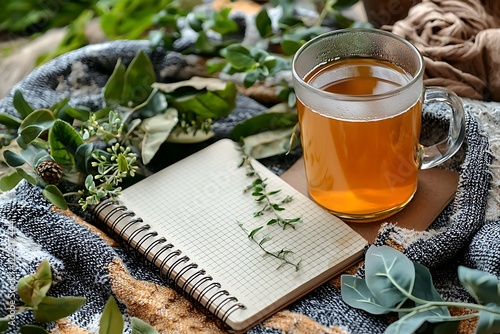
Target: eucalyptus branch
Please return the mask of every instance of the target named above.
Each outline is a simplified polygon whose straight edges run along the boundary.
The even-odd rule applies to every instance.
[[[273,257],[283,262],[278,266],[278,269],[286,265],[290,265],[294,267],[297,272],[300,268],[301,260],[294,262],[287,257],[291,254],[294,252],[286,249],[282,249],[278,251],[272,251],[265,247],[265,244],[273,238],[267,235],[266,235],[259,240],[256,239],[256,234],[262,230],[263,226],[256,228],[249,232],[243,225],[243,223],[238,222],[238,226],[247,234],[248,238],[258,245],[265,254]]]
[[[348,305],[376,314],[383,314],[394,312],[399,313],[399,320],[390,325],[387,330],[391,333],[410,332],[417,332],[424,322],[436,323],[445,322],[453,322],[478,317],[476,333],[495,333],[500,322],[499,291],[500,282],[496,276],[481,271],[460,266],[458,268],[458,277],[461,283],[471,295],[475,297],[477,304],[464,302],[444,301],[434,287],[430,271],[421,264],[413,263],[403,254],[388,246],[377,247],[373,246],[367,250],[365,264],[365,279],[349,275],[342,275],[342,297]],[[458,316],[452,316],[449,311],[449,307],[479,311],[469,314]],[[410,300],[414,306],[407,305]],[[408,270],[413,266],[415,270]]]

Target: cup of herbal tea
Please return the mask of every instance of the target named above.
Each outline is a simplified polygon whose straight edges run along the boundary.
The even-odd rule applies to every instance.
[[[329,32],[308,41],[296,52],[292,64],[292,69],[309,197],[332,213],[346,220],[364,222],[385,218],[401,210],[413,197],[417,188],[419,170],[433,167],[445,161],[458,151],[465,137],[465,117],[461,100],[452,92],[444,88],[423,86],[424,60],[417,48],[403,38],[386,31],[371,29],[348,29]],[[449,132],[443,134],[444,140],[431,146],[425,147],[419,143],[423,105],[432,102],[446,103],[451,114]]]

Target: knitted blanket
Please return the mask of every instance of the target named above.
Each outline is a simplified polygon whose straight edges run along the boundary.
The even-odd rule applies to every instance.
[[[74,213],[57,210],[46,201],[38,188],[22,182],[13,191],[0,195],[0,318],[8,314],[10,303],[22,304],[12,284],[24,275],[31,274],[43,259],[48,259],[53,273],[54,282],[49,294],[53,296],[83,296],[88,300],[76,313],[62,320],[44,325],[53,333],[97,333],[99,328],[99,320],[108,297],[112,294],[119,303],[125,322],[125,333],[131,333],[130,318],[137,317],[152,325],[161,333],[223,333],[212,318],[198,309],[162,280],[155,269],[143,263],[118,243]],[[457,276],[457,265],[462,265],[482,270],[500,277],[499,165],[497,159],[500,155],[500,104],[464,99],[467,118],[465,143],[460,151],[442,167],[460,172],[460,179],[455,199],[439,216],[428,230],[420,232],[402,229],[395,225],[383,225],[375,244],[386,244],[402,251],[412,260],[419,262],[430,268],[437,290],[445,300],[471,302],[472,298],[460,285]],[[85,105],[92,109],[102,106],[102,88],[119,56],[127,64],[140,48],[148,51],[161,80],[185,77],[189,66],[189,59],[177,53],[159,50],[151,51],[146,42],[123,41],[87,47],[67,54],[35,70],[16,87],[24,92],[26,100],[35,108],[47,107],[67,95],[73,105]],[[374,316],[348,306],[342,300],[337,277],[252,329],[248,333],[382,333],[391,321],[390,317]],[[214,127],[218,138],[227,136],[228,132],[238,121],[265,110],[262,105],[244,96],[240,96],[235,111],[228,117],[217,122]],[[445,110],[440,105],[430,105],[424,111],[422,140],[436,141],[436,136],[447,128],[448,121]],[[299,151],[290,156],[263,160],[264,164],[279,174],[289,166],[301,155]],[[21,325],[34,323],[33,314],[27,311],[10,323],[7,333],[17,333]],[[15,115],[11,93],[0,101],[0,112]],[[475,323],[462,323],[460,329],[461,333],[469,333]]]

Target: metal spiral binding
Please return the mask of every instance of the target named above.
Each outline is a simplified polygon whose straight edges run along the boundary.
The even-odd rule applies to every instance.
[[[237,298],[231,295],[227,290],[221,289],[221,284],[213,281],[212,277],[208,275],[203,268],[187,276],[188,271],[198,268],[198,264],[192,262],[188,256],[181,256],[182,252],[163,237],[158,237],[157,231],[150,231],[151,227],[143,222],[141,218],[135,216],[134,212],[130,211],[124,206],[107,199],[95,207],[93,211],[93,217],[94,221],[100,220],[106,224],[111,232],[118,235],[121,239],[125,239],[125,233],[135,225],[141,224],[133,229],[126,241],[127,246],[139,253],[155,267],[159,268],[160,273],[173,287],[184,295],[190,301],[202,306],[205,311],[213,314],[224,324],[232,313],[239,309],[246,309],[244,305],[238,302]],[[142,251],[140,250],[149,240],[150,244]],[[234,303],[224,311],[223,308],[229,303]],[[123,220],[124,226],[120,228],[117,227]],[[209,310],[214,306],[214,311]],[[214,289],[218,290],[210,294]],[[153,252],[152,250],[161,247]],[[181,268],[176,272],[176,268]],[[171,265],[167,264],[172,261]],[[185,281],[181,282],[184,277]]]

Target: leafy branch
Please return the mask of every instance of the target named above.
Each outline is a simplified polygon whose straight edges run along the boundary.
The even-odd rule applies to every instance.
[[[261,238],[260,240],[256,239],[256,234],[264,228],[264,225],[250,231],[248,231],[243,225],[243,223],[238,222],[238,226],[247,234],[249,239],[256,243],[265,254],[273,257],[283,262],[278,266],[278,270],[279,269],[286,265],[290,265],[294,267],[297,272],[300,268],[300,260],[295,262],[287,257],[293,253],[293,251],[285,249],[282,249],[278,251],[272,251],[267,248],[265,244],[273,238],[267,235]]]
[[[16,316],[25,312],[32,312],[35,321],[45,323],[52,322],[65,317],[74,313],[86,302],[86,298],[69,296],[67,297],[54,297],[46,296],[52,284],[52,274],[48,260],[43,260],[37,268],[35,273],[25,276],[18,281],[17,290],[19,296],[24,303],[22,306],[16,306],[15,314],[10,314],[6,317],[0,318],[0,331],[8,330],[9,324]],[[33,325],[25,325],[21,327],[21,333],[49,333],[41,327]]]
[[[455,332],[460,320],[479,318],[476,329],[476,333],[497,333],[500,329],[500,281],[494,276],[481,271],[459,266],[458,271],[458,278],[467,291],[475,298],[478,304],[444,301],[434,287],[429,270],[421,264],[412,262],[401,253],[390,247],[386,246],[379,247],[371,246],[366,253],[365,268],[366,278],[362,278],[350,275],[343,275],[341,279],[342,284],[341,291],[343,300],[350,306],[361,309],[373,314],[384,314],[395,312],[399,313],[399,320],[393,323],[386,329],[385,333],[413,333],[425,326],[427,332]],[[460,316],[451,316],[448,307],[460,308],[479,311],[474,313]]]

